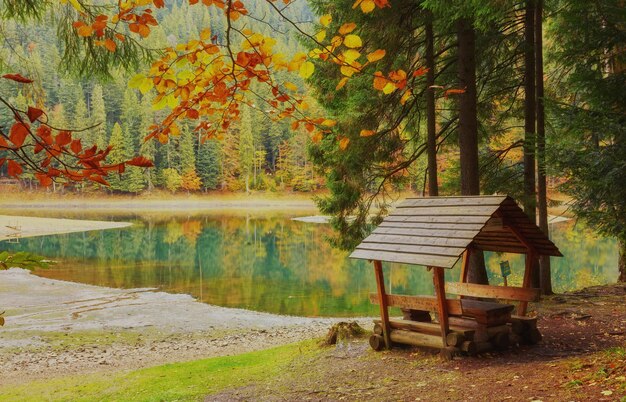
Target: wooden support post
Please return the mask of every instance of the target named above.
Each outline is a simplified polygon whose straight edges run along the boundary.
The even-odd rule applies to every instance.
[[[528,249],[528,251],[525,257],[525,269],[522,288],[530,288],[532,279],[532,275],[535,264],[533,263],[535,258],[535,254],[532,249]],[[525,316],[526,314],[528,302],[523,300],[518,306],[517,311],[517,315],[521,316]]]
[[[445,290],[445,281],[443,268],[439,267],[433,267],[433,278],[435,293],[437,300],[437,305],[438,317],[441,329],[441,333],[444,345],[447,345],[446,340],[449,330],[448,313]]]
[[[460,280],[461,283],[466,283],[467,281],[467,277],[469,269],[469,260],[471,252],[471,245],[469,245],[466,249],[463,255],[462,262]]]
[[[374,260],[373,263],[374,264],[377,287],[378,298],[380,302],[381,323],[383,330],[383,337],[385,342],[385,346],[387,349],[391,349],[390,328],[388,310],[386,293],[385,290],[384,279],[381,260]]]

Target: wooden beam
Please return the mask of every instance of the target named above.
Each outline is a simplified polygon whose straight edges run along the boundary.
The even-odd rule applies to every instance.
[[[440,326],[438,323],[426,322],[419,322],[408,320],[394,319],[390,319],[390,325],[391,329],[400,329],[413,331],[436,335],[440,335]],[[459,333],[466,337],[466,339],[471,339],[475,330],[461,327],[450,326],[450,331]],[[381,324],[381,320],[376,319],[374,322],[377,326]]]
[[[506,300],[527,301],[525,302],[538,301],[540,296],[540,290],[534,288],[508,287],[487,285],[467,283],[448,282],[446,285],[446,290],[448,293],[473,297],[494,298]]]
[[[387,307],[397,307],[409,309],[437,312],[437,299],[432,296],[411,296],[386,294]],[[447,299],[446,302],[449,314],[460,315],[463,313],[461,305],[461,300],[455,299]],[[379,304],[380,298],[376,293],[370,293],[370,301],[374,304]]]
[[[525,257],[525,269],[522,288],[530,288],[534,266],[535,253],[530,248]],[[522,301],[518,306],[517,311],[517,315],[522,316],[526,316],[528,302]]]
[[[463,255],[461,270],[460,281],[463,283],[467,282],[467,277],[469,269],[469,261],[470,255],[472,251],[471,244],[466,248],[466,249]]]
[[[375,270],[375,275],[377,284],[377,288],[378,298],[380,301],[380,309],[381,319],[383,330],[383,335],[385,342],[385,347],[390,350],[391,346],[390,329],[389,320],[387,300],[387,296],[385,290],[384,279],[382,267],[382,264],[380,260],[374,260],[373,262]]]
[[[446,340],[449,330],[448,313],[445,290],[445,280],[443,268],[439,267],[433,267],[433,278],[437,303],[438,317],[441,329],[441,334],[444,346],[446,344]]]

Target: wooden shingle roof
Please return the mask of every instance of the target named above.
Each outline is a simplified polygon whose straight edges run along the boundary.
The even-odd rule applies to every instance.
[[[438,197],[405,199],[349,256],[352,258],[451,268],[468,246],[487,251],[526,253],[531,249],[535,255],[561,256],[560,251],[528,216],[522,210],[510,196],[467,196],[463,197]]]

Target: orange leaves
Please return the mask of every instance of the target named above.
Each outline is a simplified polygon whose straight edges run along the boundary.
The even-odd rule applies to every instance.
[[[360,7],[361,11],[365,13],[369,13],[373,11],[376,7],[380,8],[389,7],[389,0],[356,0],[352,7],[354,9]]]
[[[12,177],[16,177],[22,174],[23,173],[23,169],[20,163],[17,162],[11,159],[7,160],[7,174]]]
[[[339,33],[342,35],[346,35],[353,31],[356,27],[356,24],[352,22],[344,24],[339,28]]]
[[[360,131],[360,136],[363,137],[368,137],[373,135],[377,133],[376,132],[375,130],[368,130],[364,129]]]
[[[33,80],[26,78],[19,74],[4,74],[2,77],[6,79],[12,80],[21,83],[31,83],[34,81]]]
[[[67,131],[61,131],[55,138],[55,143],[59,146],[63,146],[68,145],[72,141],[72,137],[71,132]]]
[[[351,140],[347,137],[340,137],[342,136],[338,137],[339,143],[339,147],[341,150],[345,150],[347,148],[350,141]]]
[[[450,95],[456,95],[465,93],[467,91],[464,89],[448,89],[443,92],[445,98],[446,98]]]
[[[10,130],[9,138],[12,143],[18,148],[23,145],[26,138],[29,134],[30,127],[25,123],[19,122],[15,122],[12,126]]]
[[[407,82],[407,75],[404,70],[398,69],[400,70],[391,71],[386,78],[382,72],[378,71],[374,74],[373,87],[378,90],[383,92],[385,94],[390,94],[398,89],[402,89],[406,86]]]
[[[41,186],[46,187],[50,186],[51,185],[53,181],[51,177],[46,174],[47,173],[36,172],[35,175]]]
[[[375,62],[382,59],[386,55],[386,51],[382,49],[375,50],[377,51],[372,52],[367,55],[367,60],[371,63]]]
[[[75,29],[78,36],[84,37],[88,37],[92,35],[94,31],[94,30],[91,25],[87,25],[85,22],[81,21],[77,21],[72,24],[72,25]]]

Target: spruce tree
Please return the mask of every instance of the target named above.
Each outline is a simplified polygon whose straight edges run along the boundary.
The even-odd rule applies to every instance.
[[[95,84],[91,94],[91,114],[90,125],[95,126],[91,131],[91,136],[93,144],[97,145],[100,149],[104,148],[107,142],[107,123],[105,105],[103,94],[103,87],[99,84]]]
[[[250,111],[247,107],[242,112],[241,121],[239,125],[239,170],[243,181],[244,179],[246,193],[250,193],[250,180],[253,172],[255,151]]]
[[[126,158],[124,134],[121,125],[116,122],[112,129],[109,144],[112,148],[107,157],[107,163],[112,164],[117,164],[123,162]],[[111,173],[107,179],[110,185],[110,189],[114,191],[125,191],[125,185],[122,179],[122,175],[117,173]]]

